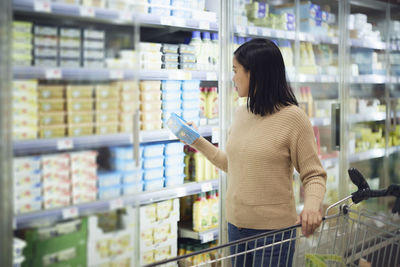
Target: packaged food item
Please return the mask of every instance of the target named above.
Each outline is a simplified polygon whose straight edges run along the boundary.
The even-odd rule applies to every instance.
[[[91,112],[85,111],[87,112],[72,112],[68,113],[67,120],[69,125],[74,124],[90,124],[94,122],[94,117],[93,112]]]
[[[80,136],[93,135],[93,124],[73,124],[68,126],[68,136]]]
[[[39,134],[40,138],[52,138],[65,137],[66,135],[66,125],[54,125],[50,126],[40,126]]]
[[[119,104],[119,103],[118,99],[105,100],[101,100],[97,99],[95,103],[95,109],[98,111],[105,111],[114,110],[118,110]]]
[[[93,110],[93,100],[90,98],[86,99],[75,99],[72,101],[68,101],[67,106],[67,108],[68,112],[91,111]]]
[[[118,123],[114,123],[110,122],[112,123],[100,123],[96,124],[95,129],[95,134],[108,134],[117,133],[118,131]]]
[[[48,126],[61,125],[65,123],[65,113],[63,112],[43,112],[39,114],[39,125],[42,126]]]

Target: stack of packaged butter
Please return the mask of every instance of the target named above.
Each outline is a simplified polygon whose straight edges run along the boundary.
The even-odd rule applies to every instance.
[[[36,80],[19,80],[13,82],[12,87],[13,107],[13,136],[15,140],[22,139],[33,139],[37,138],[38,126],[38,112],[37,89],[37,84],[38,84]]]

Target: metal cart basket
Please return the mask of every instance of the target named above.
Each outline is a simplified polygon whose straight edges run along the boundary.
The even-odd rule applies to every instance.
[[[352,181],[357,186],[359,190],[348,197],[333,204],[327,208],[325,216],[321,225],[309,239],[301,234],[301,223],[284,229],[276,230],[217,246],[149,265],[145,267],[160,266],[233,266],[252,266],[256,267],[267,266],[308,266],[359,266],[400,267],[400,212],[400,185],[392,185],[383,190],[371,190],[362,175],[355,169],[350,169],[349,174]],[[396,200],[393,210],[393,215],[385,215],[363,209],[356,209],[351,207],[363,200],[373,197],[383,197],[385,196],[395,196]]]

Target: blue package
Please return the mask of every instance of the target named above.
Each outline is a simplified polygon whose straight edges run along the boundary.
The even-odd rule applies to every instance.
[[[177,185],[183,184],[184,182],[185,175],[176,175],[178,176],[169,177],[165,179],[165,187]]]
[[[184,144],[180,142],[170,142],[165,145],[164,153],[166,156],[171,155],[182,154],[184,150]]]
[[[156,179],[148,180],[144,181],[144,188],[143,186],[144,191],[154,190],[158,190],[163,188],[164,186],[164,178],[159,178],[161,179]]]
[[[180,90],[178,91],[170,91],[162,92],[162,100],[167,101],[175,100],[179,99],[179,100],[181,99],[181,95],[182,95]]]
[[[165,159],[165,166],[174,165],[183,165],[184,163],[184,158],[185,154],[183,153],[179,153],[181,154],[170,155],[166,156]]]
[[[159,168],[149,169],[144,170],[143,175],[143,180],[150,180],[159,179],[164,177],[164,168],[162,167]]]
[[[183,164],[181,165],[171,165],[165,166],[165,177],[171,177],[180,175],[184,175],[184,169],[185,165]]]
[[[178,116],[174,113],[172,113],[168,121],[167,120],[167,125],[168,127],[175,136],[186,143],[190,145],[191,144],[200,137],[200,134],[187,124],[187,122],[182,118]]]
[[[100,200],[105,199],[116,198],[120,196],[121,194],[121,187],[120,185],[116,185],[114,186],[99,188],[98,193],[98,199]]]
[[[200,99],[194,99],[192,100],[186,100],[182,101],[182,109],[186,109],[184,110],[191,109],[200,109]]]
[[[161,86],[162,90],[166,92],[173,91],[177,91],[181,90],[182,81],[167,80],[166,81],[162,81]]]
[[[143,170],[141,169],[137,169],[133,171],[131,171],[121,172],[122,183],[126,184],[131,183],[138,182],[142,180],[143,176]]]
[[[199,90],[200,86],[200,81],[198,80],[185,80],[184,82],[183,80],[182,86],[182,90],[184,91],[188,91]]]
[[[125,146],[123,147],[114,147],[110,148],[110,153],[111,157],[121,159],[127,159],[125,160],[131,159],[132,161],[133,157],[133,147],[131,146]],[[144,154],[143,153],[143,147],[141,146],[139,150],[140,155]]]
[[[170,110],[174,109],[174,110],[182,108],[181,107],[181,100],[179,99],[176,100],[162,101],[162,109],[165,110]]]
[[[143,157],[149,158],[152,157],[159,157],[163,156],[164,146],[166,145],[162,144],[155,144],[153,145],[145,145],[143,151]]]
[[[164,163],[164,158],[162,155],[161,157],[143,158],[143,169],[149,169],[163,167]]]
[[[114,158],[110,158],[110,165],[113,170],[122,171],[132,171],[136,169],[136,162],[131,159],[127,159],[129,160]]]
[[[98,187],[100,188],[104,187],[108,187],[116,185],[119,185],[121,182],[121,173],[119,172],[99,172],[98,175],[98,181],[97,179]]]
[[[127,184],[125,184],[122,188],[122,194],[125,195],[131,195],[142,192],[143,190],[143,184],[145,184],[141,181],[133,183]]]
[[[193,100],[200,99],[200,90],[192,90],[188,91],[183,91],[182,94],[182,100],[187,101]]]

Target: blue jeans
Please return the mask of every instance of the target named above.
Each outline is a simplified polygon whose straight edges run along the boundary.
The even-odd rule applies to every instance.
[[[276,234],[267,235],[257,240],[258,241],[253,240],[235,245],[230,247],[230,253],[233,255],[259,247],[292,238],[293,240],[288,240],[282,244],[273,245],[273,246],[242,254],[232,258],[232,267],[247,267],[251,266],[258,267],[267,267],[286,266],[291,267],[295,248],[296,229],[290,230],[283,233],[279,232]],[[270,232],[272,230],[260,230],[243,228],[239,228],[229,223],[228,224],[228,230],[229,242],[235,241],[244,238],[264,233]]]

